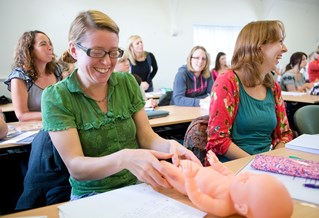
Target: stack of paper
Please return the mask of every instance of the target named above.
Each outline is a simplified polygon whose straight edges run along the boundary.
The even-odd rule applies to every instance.
[[[304,134],[300,136],[299,136],[291,141],[287,143],[286,143],[285,147],[288,148],[303,151],[312,153],[319,154],[319,135],[316,135]]]
[[[110,218],[114,217],[119,218],[161,217],[188,218],[204,217],[206,213],[161,194],[155,191],[149,186],[145,184],[140,184],[123,188],[74,201],[69,202],[60,206],[59,207],[59,215],[64,218],[73,217],[79,218],[96,217],[106,217]]]

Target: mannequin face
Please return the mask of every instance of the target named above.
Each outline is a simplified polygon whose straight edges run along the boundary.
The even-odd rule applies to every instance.
[[[235,209],[241,214],[248,217],[257,217],[261,218],[272,217],[290,217],[292,213],[293,209],[293,203],[291,198],[285,186],[278,181],[274,177],[267,174],[254,174],[249,172],[245,172],[236,176],[231,185],[230,193],[234,203]]]

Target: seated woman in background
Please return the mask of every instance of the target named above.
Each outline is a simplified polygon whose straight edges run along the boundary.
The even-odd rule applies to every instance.
[[[5,138],[8,132],[8,127],[5,121],[5,118],[3,113],[1,109],[0,110],[0,139],[1,139]]]
[[[290,60],[286,67],[285,71],[282,76],[281,78],[281,82],[280,83],[282,91],[299,91],[304,92],[311,88],[313,86],[312,85],[308,83],[307,84],[304,76],[301,72],[301,69],[305,68],[307,64],[307,55],[303,52],[296,52],[291,55]]]
[[[154,90],[153,83],[153,79],[158,71],[158,67],[157,62],[153,53],[145,51],[144,48],[143,42],[141,37],[137,35],[133,35],[129,37],[126,50],[127,50],[128,54],[128,56],[131,68],[131,73],[138,75],[142,80],[141,85],[144,91],[147,92],[151,92]]]
[[[121,72],[130,73],[130,63],[128,59],[128,56],[126,51],[124,51],[124,53],[122,57],[118,58],[116,65],[114,69],[114,72]],[[135,78],[138,84],[140,85],[140,89],[143,97],[146,102],[144,107],[149,108],[158,106],[158,102],[156,100],[152,99],[147,99],[146,95],[141,83],[142,83],[142,79],[137,75],[136,74],[132,74]]]
[[[285,143],[292,139],[292,132],[289,126],[286,115],[284,102],[281,96],[281,90],[279,84],[275,82],[271,73],[275,68],[283,54],[288,51],[283,41],[285,37],[284,24],[279,21],[258,21],[247,24],[240,32],[235,45],[234,53],[231,63],[231,69],[218,77],[213,86],[211,103],[209,112],[208,133],[208,142],[206,146],[206,151],[210,150],[224,158],[223,161],[236,159],[279,148],[284,147]]]
[[[5,83],[11,93],[15,113],[19,121],[42,120],[41,105],[41,99],[43,90],[49,86],[56,83],[62,79],[62,66],[57,63],[53,49],[52,42],[46,34],[40,31],[36,30],[23,33],[18,42],[15,53],[13,69]],[[23,191],[16,205],[16,210],[24,210],[56,203],[69,200],[70,191],[71,189],[68,180],[69,174],[64,164],[56,151],[48,134],[48,132],[41,130],[35,137],[32,143],[31,148],[30,156],[28,160],[28,166],[23,185]]]
[[[223,52],[219,52],[216,57],[215,63],[215,67],[212,70],[212,74],[214,82],[215,81],[219,74],[223,73],[229,69],[229,66],[227,66],[226,58],[226,54]]]
[[[310,63],[309,61],[308,69],[309,81],[312,82],[319,82],[319,45],[317,49],[317,50],[314,54],[314,61],[313,59]]]
[[[61,75],[62,71],[61,67],[57,64],[54,53],[52,43],[48,36],[40,31],[36,30],[23,33],[23,34],[18,41],[16,48],[13,66],[13,70],[4,82],[7,86],[9,91],[11,91],[12,102],[16,116],[19,121],[40,120],[42,119],[41,110],[41,96],[44,89],[50,85],[54,84],[63,78]]]
[[[290,60],[286,67],[284,72],[281,78],[280,86],[283,91],[296,91],[305,92],[309,90],[313,87],[313,83],[307,83],[304,76],[301,72],[301,69],[305,68],[307,64],[307,55],[303,52],[296,52],[291,55]],[[293,118],[296,111],[301,107],[305,105],[304,103],[288,102],[286,102],[286,110],[288,119],[290,126],[293,130],[296,130],[294,123],[294,118]]]
[[[209,69],[210,63],[210,57],[208,53],[204,47],[200,46],[194,46],[190,52],[187,58],[187,64],[179,68],[174,80],[173,89],[173,94],[171,104],[174,104],[178,106],[191,106],[198,107],[202,104],[209,103],[210,101],[210,94],[213,84],[213,80]]]

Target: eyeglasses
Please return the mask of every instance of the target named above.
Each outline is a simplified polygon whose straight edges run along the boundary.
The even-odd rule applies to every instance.
[[[204,58],[196,57],[192,57],[192,59],[195,59],[196,61],[203,60],[201,61],[206,61],[208,59]]]
[[[104,49],[91,48],[87,48],[78,43],[77,42],[76,46],[85,52],[89,57],[96,58],[103,58],[108,54],[110,58],[119,58],[123,56],[124,51],[119,48],[114,50],[108,51],[109,52],[102,50]]]

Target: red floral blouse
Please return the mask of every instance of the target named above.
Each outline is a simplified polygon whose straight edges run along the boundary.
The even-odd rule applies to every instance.
[[[232,141],[230,137],[232,126],[236,116],[240,100],[239,91],[239,79],[232,70],[230,70],[222,74],[220,74],[214,84],[211,95],[212,99],[211,100],[209,112],[208,135],[208,141],[206,147],[206,151],[212,150],[215,153],[221,155],[225,154],[229,147]],[[289,126],[284,102],[281,96],[281,91],[280,86],[276,81],[272,89],[274,95],[277,124],[272,134],[272,144],[276,145],[281,142],[285,143],[293,139],[292,131]]]

